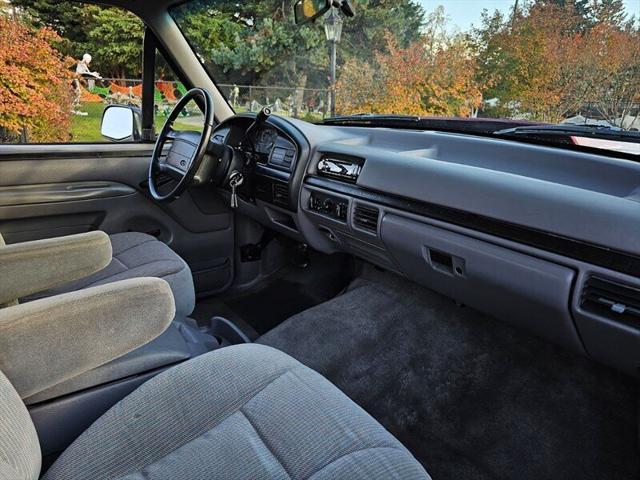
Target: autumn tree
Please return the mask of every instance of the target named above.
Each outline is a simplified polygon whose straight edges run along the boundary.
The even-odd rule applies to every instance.
[[[381,113],[390,111],[385,108],[386,83],[383,74],[370,63],[353,57],[343,65],[341,74],[336,85],[337,112],[343,115],[366,113]]]
[[[517,96],[518,108],[522,111],[530,113],[535,119],[551,122],[559,122],[582,105],[586,99],[584,93],[574,88],[582,74],[578,66],[580,33],[576,33],[576,26],[580,20],[572,9],[551,4],[537,4],[532,7],[527,16],[517,23],[514,29],[504,39],[514,62],[513,69],[507,73],[515,85]]]
[[[580,112],[590,105],[595,105],[601,116],[612,123],[616,123],[616,119],[629,113],[637,101],[638,70],[640,39],[639,33],[624,21],[624,9],[619,2],[606,0],[590,1],[588,10],[584,4],[568,0],[537,0],[515,18],[508,19],[498,12],[491,15],[485,12],[481,26],[473,31],[471,37],[479,64],[478,81],[482,86],[485,99],[495,99],[492,106],[484,109],[484,114],[502,117],[518,115],[527,118],[555,123]]]
[[[640,32],[628,29],[622,30],[610,23],[600,23],[584,35],[580,40],[579,56],[576,62],[582,75],[576,85],[601,116],[611,124],[625,127],[629,116],[640,116],[640,54]]]
[[[338,109],[342,114],[365,113],[453,116],[469,116],[481,104],[481,94],[475,82],[475,65],[462,38],[458,37],[444,44],[436,45],[429,36],[406,47],[401,47],[392,36],[387,35],[387,52],[376,54],[372,63],[353,60],[344,67],[337,84],[338,96]]]
[[[0,43],[3,47],[0,51],[0,132],[4,131],[4,136],[24,135],[31,142],[45,142],[64,141],[69,139],[71,107],[71,84],[72,78],[68,61],[51,45],[59,41],[59,36],[53,31],[47,28],[33,29],[16,19],[10,19],[0,15]]]

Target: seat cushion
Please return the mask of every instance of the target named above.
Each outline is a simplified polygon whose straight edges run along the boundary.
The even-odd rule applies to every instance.
[[[399,442],[370,416],[320,375],[283,353],[265,346],[243,345],[218,350],[175,367],[153,378],[112,408],[70,446],[44,476],[44,480],[125,478],[130,479],[314,479],[429,479],[423,468]]]
[[[174,295],[176,307],[176,316],[185,317],[191,314],[195,305],[195,296],[193,279],[189,268],[185,261],[166,245],[150,235],[135,232],[110,235],[113,253],[113,258],[109,265],[101,271],[79,280],[67,283],[63,285],[29,297],[23,300],[33,300],[37,298],[42,298],[126,279],[142,277],[154,277],[161,278],[168,282]]]

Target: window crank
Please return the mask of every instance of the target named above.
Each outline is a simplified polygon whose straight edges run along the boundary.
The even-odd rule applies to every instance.
[[[229,184],[231,188],[231,208],[234,209],[238,208],[238,203],[237,188],[241,186],[244,181],[244,176],[238,171],[234,171],[230,177]]]

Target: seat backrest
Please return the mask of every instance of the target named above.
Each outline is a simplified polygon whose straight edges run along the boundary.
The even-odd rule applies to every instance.
[[[41,466],[41,452],[36,430],[27,410],[19,395],[5,375],[0,370],[0,480],[35,480],[39,477]]]

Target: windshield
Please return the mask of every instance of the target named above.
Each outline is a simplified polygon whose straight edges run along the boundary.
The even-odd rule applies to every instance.
[[[236,112],[253,111],[268,105],[277,113],[315,121],[338,115],[373,114],[414,115],[424,117],[495,118],[532,122],[614,126],[627,130],[640,130],[640,3],[636,0],[369,0],[351,1],[356,14],[352,19],[334,8],[313,22],[295,26],[293,1],[273,0],[194,0],[172,8],[172,15]]]

